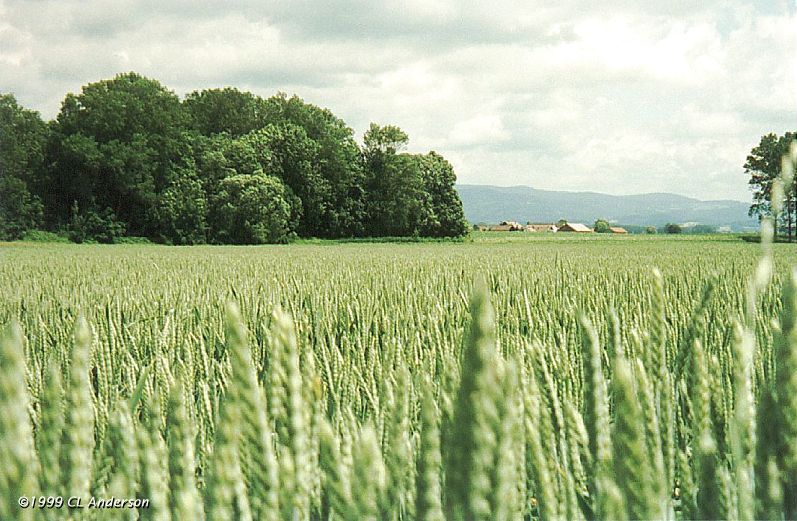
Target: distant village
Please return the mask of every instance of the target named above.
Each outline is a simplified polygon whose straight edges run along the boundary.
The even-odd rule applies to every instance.
[[[571,223],[567,222],[553,223],[528,223],[524,225],[514,221],[503,221],[499,224],[495,225],[478,224],[474,225],[474,229],[480,231],[515,232],[554,233],[560,232],[577,233],[595,233],[594,229],[581,223]],[[621,227],[609,226],[607,232],[615,234],[628,234],[627,230]]]

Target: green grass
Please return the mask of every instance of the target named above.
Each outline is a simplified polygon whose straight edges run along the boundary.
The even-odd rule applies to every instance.
[[[745,518],[795,514],[797,415],[795,289],[785,292],[794,258],[792,245],[773,245],[774,275],[751,286],[762,248],[728,236],[598,236],[477,233],[464,243],[330,243],[245,247],[11,243],[0,245],[0,324],[20,324],[0,345],[0,454],[7,463],[0,471],[0,519],[32,518],[15,504],[19,494],[149,497],[153,503],[143,516],[271,519],[464,519],[698,517]]]

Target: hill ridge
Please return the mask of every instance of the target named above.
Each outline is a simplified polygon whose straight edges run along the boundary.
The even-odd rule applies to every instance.
[[[703,200],[677,194],[662,192],[626,195],[614,195],[591,191],[564,191],[544,190],[522,185],[508,186],[457,184],[456,187],[462,200],[466,217],[471,223],[513,220],[521,222],[532,221],[555,221],[563,218],[575,222],[591,223],[600,217],[619,224],[660,226],[667,223],[694,223],[728,227],[737,231],[757,228],[757,221],[747,215],[748,203],[729,199]]]

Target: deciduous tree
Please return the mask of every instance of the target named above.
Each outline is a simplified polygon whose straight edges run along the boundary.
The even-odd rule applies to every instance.
[[[599,219],[595,221],[593,228],[595,232],[600,233],[611,233],[610,225],[608,221],[604,219]]]
[[[47,138],[47,128],[38,113],[25,109],[19,105],[13,95],[0,93],[0,240],[19,239],[26,230],[38,227],[42,224],[43,208],[41,200],[36,194],[36,190],[41,184],[44,150]]]
[[[249,92],[243,92],[235,88],[225,88],[194,91],[187,95],[183,103],[189,116],[192,127],[202,134],[208,136],[216,134],[225,133],[233,137],[239,137],[255,130],[263,128],[267,123],[266,103],[263,99]]]
[[[430,199],[434,225],[423,230],[423,235],[438,237],[458,237],[467,234],[467,223],[461,201],[455,187],[456,177],[452,165],[440,155],[434,152],[423,155],[417,156],[426,192]]]
[[[771,202],[773,183],[781,175],[781,165],[782,157],[788,152],[792,142],[797,138],[797,132],[787,132],[782,137],[772,133],[762,136],[759,144],[751,150],[744,165],[745,173],[751,177],[748,183],[753,193],[753,202],[748,214],[762,217],[773,215]],[[782,225],[791,241],[794,236],[797,217],[797,176],[784,189],[783,213],[780,217]]]
[[[83,209],[110,210],[126,224],[131,235],[157,236],[156,208],[158,195],[171,184],[180,173],[193,168],[192,136],[188,131],[188,119],[176,95],[157,82],[134,73],[125,73],[112,78],[84,86],[80,94],[67,94],[54,124],[50,152],[50,181],[55,190],[48,205],[52,220],[62,220],[75,200]]]

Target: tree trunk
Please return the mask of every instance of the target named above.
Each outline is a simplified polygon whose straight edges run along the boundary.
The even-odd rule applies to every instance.
[[[797,179],[795,179],[794,184],[791,195],[788,199],[789,203],[789,242],[794,241],[794,235],[797,235]],[[794,223],[792,225],[792,219],[794,219]]]

